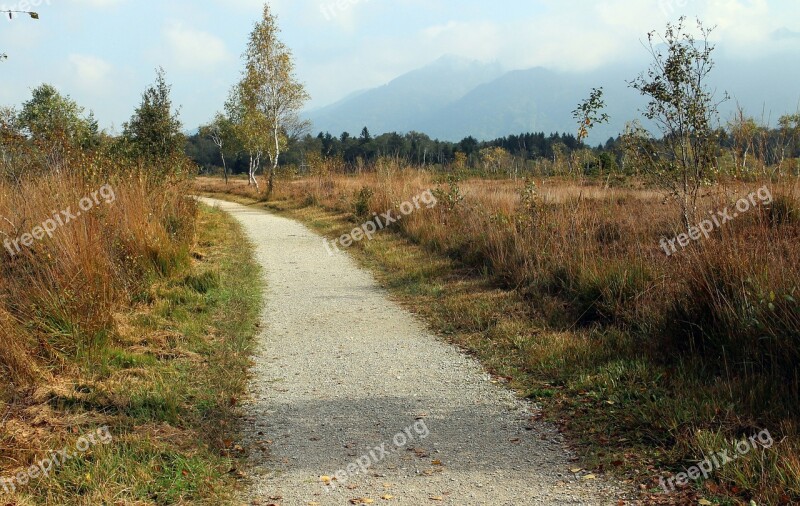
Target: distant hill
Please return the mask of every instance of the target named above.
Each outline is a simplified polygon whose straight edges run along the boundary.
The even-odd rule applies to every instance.
[[[427,66],[404,75],[381,87],[352,94],[333,105],[307,113],[307,117],[314,123],[315,129],[329,131],[337,134],[346,131],[357,135],[365,125],[373,132],[406,131],[414,129],[420,119],[434,110],[439,110],[443,105],[455,102],[479,85],[492,81],[504,73],[499,64],[484,64],[447,56]]]
[[[590,138],[591,143],[599,143],[623,131],[627,122],[641,117],[638,112],[645,104],[644,99],[628,87],[627,81],[636,77],[643,67],[631,65],[616,65],[585,73],[557,72],[542,68],[505,72],[496,64],[485,64],[447,56],[422,68],[399,77],[385,86],[356,93],[327,107],[305,114],[314,124],[314,131],[328,131],[336,135],[344,131],[357,135],[365,125],[374,133],[419,131],[442,140],[456,141],[470,135],[485,140],[523,132],[572,132],[578,130],[571,113],[593,87],[604,87],[610,124],[597,127]],[[724,90],[733,98],[720,109],[723,122],[730,118],[738,101],[750,115],[774,123],[780,115],[796,112],[800,95],[800,68],[775,56],[752,62],[726,60],[719,63],[712,82],[721,97]]]

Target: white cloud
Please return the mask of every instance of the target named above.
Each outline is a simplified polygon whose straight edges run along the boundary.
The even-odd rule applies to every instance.
[[[225,44],[222,39],[212,34],[186,26],[182,23],[178,22],[167,25],[164,34],[170,55],[177,67],[188,70],[211,71],[218,64],[227,61],[230,57]]]
[[[112,77],[113,65],[100,58],[92,55],[72,54],[68,56],[68,62],[70,66],[71,79],[76,87],[84,91],[96,93],[102,93],[107,91],[112,85]]]

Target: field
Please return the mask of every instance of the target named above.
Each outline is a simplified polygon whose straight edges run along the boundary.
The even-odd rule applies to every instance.
[[[800,442],[798,438],[800,379],[796,365],[800,354],[799,270],[800,188],[796,179],[723,183],[705,188],[701,202],[713,227],[706,238],[698,228],[697,239],[668,242],[684,232],[676,207],[658,191],[634,180],[609,189],[604,182],[565,179],[493,180],[461,177],[397,165],[354,176],[321,171],[318,175],[281,180],[268,203],[244,181],[200,178],[194,184],[200,192],[233,194],[303,220],[333,240],[391,209],[400,216],[399,206],[431,189],[438,203],[431,210],[423,206],[368,240],[357,241],[351,250],[378,274],[383,283],[441,334],[478,356],[492,373],[525,396],[542,404],[545,416],[561,425],[579,452],[582,466],[623,476],[651,502],[696,504],[698,497],[714,497],[734,503],[789,504],[800,499]],[[763,436],[746,455],[717,467],[699,491],[692,485],[677,488],[676,495],[666,498],[659,494],[670,479],[708,457],[757,435]]]

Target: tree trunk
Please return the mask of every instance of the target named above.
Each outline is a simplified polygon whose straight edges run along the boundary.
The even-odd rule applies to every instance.
[[[249,175],[249,185],[255,185],[257,192],[260,188],[258,182],[255,176],[257,170],[260,163],[260,155],[254,155],[250,154]]]
[[[269,197],[271,196],[274,189],[274,185],[275,169],[273,165],[270,169],[269,174],[268,184],[267,191],[267,196]]]
[[[280,151],[279,129],[276,123],[273,128],[273,138],[275,149],[275,153],[271,160],[272,163],[269,174],[267,192],[267,198],[271,197],[274,187],[275,174],[277,170],[279,161]]]
[[[221,157],[223,165],[223,169],[224,179],[226,186],[228,185],[228,176],[226,162],[225,158],[224,153],[221,152]]]

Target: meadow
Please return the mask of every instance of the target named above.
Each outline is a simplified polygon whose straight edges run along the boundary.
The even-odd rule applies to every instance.
[[[735,503],[790,504],[800,499],[798,342],[800,328],[798,234],[800,230],[800,185],[795,177],[720,181],[703,189],[700,216],[709,218],[729,209],[737,218],[719,218],[713,231],[667,254],[663,243],[685,232],[675,205],[658,189],[633,178],[612,186],[602,179],[555,177],[519,179],[477,177],[404,165],[393,160],[357,174],[342,174],[324,166],[309,175],[284,177],[269,201],[244,181],[197,178],[194,187],[204,192],[235,195],[297,218],[333,239],[430,188],[439,202],[433,209],[420,209],[371,239],[358,242],[350,249],[383,283],[441,334],[477,356],[497,378],[544,407],[544,416],[562,426],[588,468],[622,475],[654,504],[695,503],[702,496]],[[776,442],[720,467],[711,477],[678,489],[678,495],[664,496],[658,478],[674,476],[712,454],[767,429]],[[733,212],[741,198],[751,202],[744,213]]]

